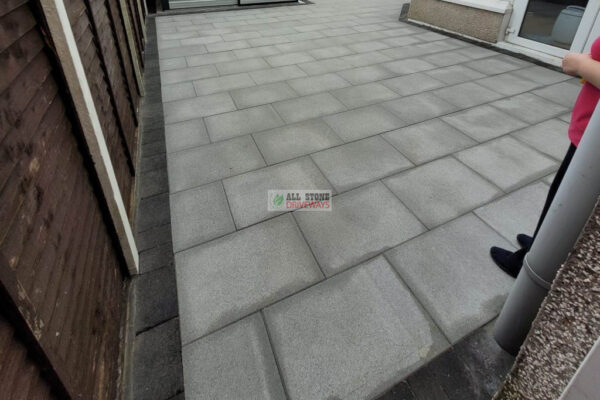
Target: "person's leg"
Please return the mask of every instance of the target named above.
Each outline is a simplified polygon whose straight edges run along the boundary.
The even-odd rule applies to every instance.
[[[559,168],[556,173],[549,190],[543,209],[541,213],[535,230],[533,236],[530,236],[526,234],[521,234],[517,235],[517,239],[522,248],[529,250],[533,243],[533,241],[539,230],[556,194],[573,157],[577,148],[572,144],[571,144]]]
[[[571,144],[559,168],[556,173],[549,190],[544,206],[534,233],[533,238],[535,239],[543,222],[561,183],[574,155],[577,148],[575,145]]]
[[[521,268],[525,254],[529,251],[557,192],[576,150],[576,146],[571,144],[559,168],[556,173],[550,188],[533,237],[524,247],[514,252],[509,251],[498,247],[492,247],[490,250],[490,255],[497,265],[509,275],[516,277]],[[525,237],[520,237],[520,242],[526,241]]]

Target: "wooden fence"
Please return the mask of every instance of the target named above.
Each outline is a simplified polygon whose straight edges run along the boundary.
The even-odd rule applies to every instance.
[[[139,106],[142,93],[141,80],[144,43],[144,13],[139,0],[1,0],[0,9],[0,399],[118,399],[125,280],[136,267],[137,255],[131,236],[130,219],[133,207]],[[75,40],[70,53],[66,52],[70,38]],[[73,76],[79,64],[85,74]],[[118,214],[119,205],[124,205],[125,212]]]

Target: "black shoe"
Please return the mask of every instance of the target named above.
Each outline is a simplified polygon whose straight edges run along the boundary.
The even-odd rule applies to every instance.
[[[523,260],[527,250],[521,249],[515,252],[511,252],[507,250],[497,247],[492,247],[490,250],[490,254],[495,263],[505,272],[512,277],[516,278],[522,266]]]
[[[521,247],[522,248],[526,249],[530,249],[533,243],[534,238],[530,236],[525,234],[518,234],[517,236],[517,240]]]

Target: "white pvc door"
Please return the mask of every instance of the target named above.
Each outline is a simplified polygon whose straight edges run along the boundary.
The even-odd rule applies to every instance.
[[[592,29],[595,25],[600,7],[600,2],[592,0],[515,0],[513,12],[507,33],[506,41],[548,54],[561,57],[570,51],[583,52],[586,44],[589,40]]]

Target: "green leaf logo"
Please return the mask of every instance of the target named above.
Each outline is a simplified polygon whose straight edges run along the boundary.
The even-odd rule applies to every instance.
[[[283,204],[284,200],[284,196],[281,194],[279,194],[274,196],[272,201],[274,206],[276,207],[280,207]]]

